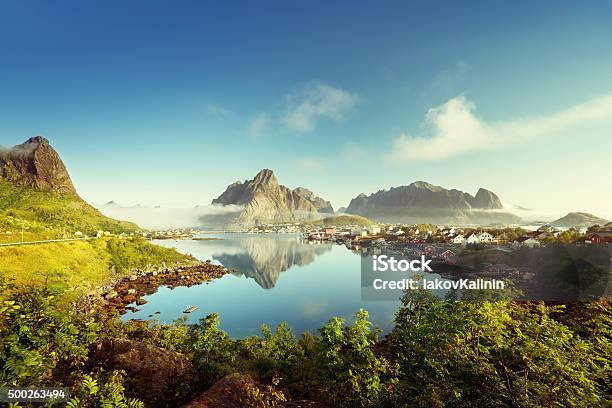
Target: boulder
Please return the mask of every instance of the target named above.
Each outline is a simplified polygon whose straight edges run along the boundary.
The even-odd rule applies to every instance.
[[[146,407],[159,407],[178,406],[189,398],[198,387],[198,380],[197,371],[186,357],[179,353],[137,341],[122,339],[106,340],[97,344],[92,352],[92,362],[97,362],[96,366],[101,365],[108,370],[124,370],[126,374],[126,389],[130,395],[136,396],[144,402]]]

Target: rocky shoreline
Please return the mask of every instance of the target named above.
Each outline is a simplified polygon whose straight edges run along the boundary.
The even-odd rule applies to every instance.
[[[196,261],[192,263],[167,266],[163,264],[159,266],[136,271],[127,276],[119,277],[109,282],[104,286],[97,289],[88,295],[78,300],[74,305],[76,310],[82,313],[90,311],[95,304],[102,304],[105,309],[117,311],[121,314],[139,310],[130,304],[142,305],[148,302],[141,297],[155,293],[162,286],[173,288],[180,286],[188,287],[210,282],[232,272],[221,265],[212,264],[208,261],[204,262]]]

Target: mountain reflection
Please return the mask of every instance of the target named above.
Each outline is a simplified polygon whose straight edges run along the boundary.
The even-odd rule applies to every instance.
[[[289,269],[294,265],[302,266],[312,263],[316,257],[332,250],[330,244],[310,244],[299,237],[290,235],[286,236],[280,235],[275,236],[267,235],[237,235],[235,239],[215,242],[216,252],[212,254],[213,259],[230,269],[235,270],[234,274],[254,279],[260,286],[266,289],[272,289],[280,277],[280,273]]]

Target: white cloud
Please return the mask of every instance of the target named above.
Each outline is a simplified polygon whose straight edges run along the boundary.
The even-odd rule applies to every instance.
[[[343,119],[344,115],[358,103],[359,99],[358,95],[320,82],[313,82],[308,84],[299,92],[289,97],[289,106],[282,120],[288,128],[299,133],[305,133],[313,131],[318,121],[323,118],[339,121]]]
[[[606,119],[612,119],[612,93],[546,116],[523,118],[509,121],[488,123],[474,115],[475,105],[462,95],[458,96],[435,108],[430,109],[425,116],[424,127],[428,134],[416,136],[402,134],[393,141],[392,149],[385,157],[388,162],[395,163],[419,160],[430,160],[443,159],[472,152],[495,149],[511,144],[530,140],[536,138],[550,136],[576,125]]]
[[[249,136],[256,138],[262,137],[267,127],[270,122],[270,118],[269,114],[265,113],[260,113],[254,117],[249,126],[248,131]]]
[[[324,171],[326,167],[323,163],[318,160],[310,158],[303,158],[305,159],[300,159],[296,160],[297,165],[303,170],[307,171],[318,172]]]

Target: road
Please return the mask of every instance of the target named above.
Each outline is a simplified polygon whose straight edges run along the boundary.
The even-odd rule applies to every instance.
[[[18,246],[29,245],[33,245],[51,243],[65,242],[76,241],[85,240],[89,238],[81,237],[83,238],[58,239],[52,240],[32,241],[26,242],[4,243],[0,244],[0,247]]]

